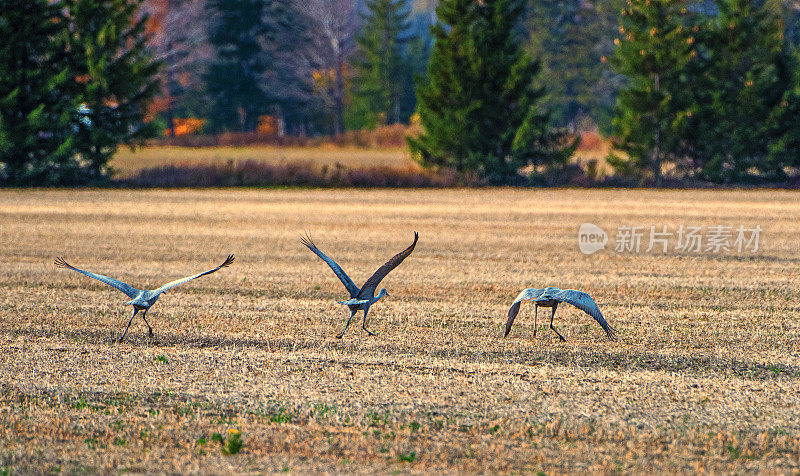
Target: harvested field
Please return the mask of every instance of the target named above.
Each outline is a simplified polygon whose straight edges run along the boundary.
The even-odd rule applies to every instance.
[[[798,193],[779,191],[480,190],[363,190],[1,191],[0,209],[0,470],[11,472],[235,472],[426,473],[725,472],[800,472],[800,362]],[[411,242],[414,230],[421,232],[416,251],[381,284],[392,294],[371,307],[369,327],[379,335],[369,338],[356,320],[342,340],[334,339],[348,313],[335,301],[347,298],[344,289],[327,266],[298,242],[304,230],[360,284],[384,261]],[[568,341],[562,344],[545,325],[549,309],[541,310],[537,337],[533,339],[533,305],[525,303],[509,338],[501,338],[508,306],[522,288],[549,285],[589,291],[622,338],[610,343],[590,317],[567,305],[559,307],[555,324]],[[650,227],[708,226],[763,227],[757,252],[677,252],[645,252]],[[131,312],[125,295],[98,282],[53,265],[54,256],[64,256],[73,266],[112,276],[136,286],[154,288],[170,280],[214,267],[231,251],[238,256],[233,266],[169,291],[147,315],[157,334],[150,340],[143,322],[135,319],[125,344],[115,344]],[[601,226],[612,236],[607,250],[588,256],[578,250],[577,229],[585,221]],[[645,226],[641,254],[612,252],[619,226]]]

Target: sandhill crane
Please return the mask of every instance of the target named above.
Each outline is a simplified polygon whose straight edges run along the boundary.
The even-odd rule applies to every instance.
[[[504,337],[508,336],[512,325],[518,313],[522,300],[533,300],[535,305],[534,338],[537,330],[536,323],[538,311],[538,307],[551,307],[552,311],[550,323],[550,327],[562,341],[567,341],[556,329],[553,325],[553,321],[557,306],[562,302],[569,303],[593,317],[605,331],[608,338],[616,341],[616,335],[618,331],[609,325],[604,318],[598,306],[588,294],[577,290],[564,290],[554,287],[548,287],[543,289],[529,288],[522,291],[515,300],[509,310]]]
[[[414,241],[410,246],[390,259],[375,272],[364,284],[360,290],[338,264],[317,248],[309,236],[301,237],[301,243],[307,247],[319,257],[328,264],[350,294],[350,299],[346,301],[340,301],[339,304],[347,305],[351,312],[344,329],[336,338],[342,338],[352,319],[358,310],[364,310],[364,315],[361,327],[371,336],[375,334],[366,328],[366,320],[370,306],[389,293],[383,288],[378,295],[374,296],[375,291],[379,283],[408,256],[412,253],[418,240],[418,233],[414,231]]]
[[[55,258],[55,264],[59,267],[73,270],[100,281],[126,294],[131,300],[125,303],[127,305],[132,305],[134,309],[133,313],[119,341],[121,343],[124,339],[131,324],[133,319],[139,311],[143,311],[141,315],[148,327],[150,337],[153,337],[153,331],[145,316],[150,307],[155,304],[161,294],[172,288],[205,275],[213,273],[224,267],[229,266],[235,259],[234,254],[229,254],[223,263],[213,269],[191,276],[172,281],[154,290],[140,290],[115,279],[76,268],[67,263],[63,258],[59,257]]]

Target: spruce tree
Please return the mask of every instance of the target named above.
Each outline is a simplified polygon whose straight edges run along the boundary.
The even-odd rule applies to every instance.
[[[407,123],[410,113],[407,83],[414,83],[410,73],[411,65],[408,53],[409,31],[411,26],[409,22],[409,11],[405,0],[366,0],[367,13],[362,15],[363,26],[356,40],[358,47],[358,58],[355,62],[355,88],[351,105],[351,117],[354,113],[361,117],[362,124],[353,124],[356,128],[373,127],[379,123],[395,124],[402,121]]]
[[[775,137],[775,130],[770,126],[787,90],[791,88],[792,78],[788,62],[792,60],[784,51],[783,25],[779,6],[768,3],[758,5],[749,0],[719,0],[719,13],[708,20],[708,33],[701,41],[709,55],[708,65],[695,85],[694,112],[687,137],[691,142],[701,178],[717,182],[739,182],[747,179],[753,170],[765,177],[781,177],[782,167],[770,164],[767,157]]]
[[[769,129],[774,138],[770,145],[764,167],[766,174],[781,177],[787,167],[792,168],[796,171],[800,169],[800,116],[800,51],[785,48],[783,57],[791,76],[790,84],[784,92],[780,102],[773,110],[770,116]]]
[[[688,65],[696,55],[694,36],[689,24],[685,2],[672,0],[630,0],[622,13],[619,37],[614,40],[616,46],[610,63],[616,72],[626,76],[628,84],[619,94],[612,123],[616,137],[614,147],[627,155],[625,159],[613,154],[606,160],[619,171],[661,184],[664,166],[670,164],[680,166],[683,132],[691,113],[690,105],[681,99],[681,91],[691,89],[690,78],[686,73]]]
[[[134,146],[158,134],[157,123],[145,121],[149,105],[160,90],[161,85],[159,75],[161,63],[154,60],[147,46],[148,38],[145,34],[147,15],[137,15],[142,0],[71,0],[70,19],[73,31],[71,46],[72,73],[77,79],[77,96],[81,102],[80,115],[77,125],[75,148],[84,163],[83,180],[96,180],[108,176],[107,163],[120,145]]]
[[[263,87],[264,77],[268,70],[271,59],[264,44],[272,40],[272,33],[265,22],[266,14],[267,0],[209,0],[207,6],[210,23],[209,39],[216,52],[216,59],[210,66],[205,75],[206,87],[211,103],[209,116],[211,129],[219,131],[224,130],[251,131],[257,126],[258,116],[267,112],[268,95]]]
[[[525,2],[521,0],[452,0],[440,3],[437,9],[438,22],[431,30],[435,40],[428,68],[427,78],[418,85],[418,112],[425,132],[416,139],[408,138],[411,151],[423,166],[447,167],[462,172],[475,172],[495,183],[507,182],[518,176],[519,169],[525,165],[544,166],[563,166],[571,153],[565,134],[552,131],[548,126],[548,114],[540,105],[544,92],[532,84],[540,70],[540,64],[530,58],[520,45],[516,30]]]
[[[62,13],[63,4],[46,0],[7,0],[0,15],[0,124],[0,185],[45,185],[74,180],[76,165],[72,158],[72,126],[77,104],[69,92],[72,80],[66,48],[67,38],[66,19]]]
[[[561,126],[574,125],[578,127],[595,124],[605,133],[610,133],[612,112],[617,91],[622,84],[622,77],[611,72],[605,60],[613,50],[612,40],[616,35],[619,24],[619,12],[624,4],[624,0],[540,0],[530,3],[527,15],[526,26],[530,32],[530,49],[540,52],[543,68],[540,81],[548,86],[549,101],[552,105],[554,123]]]

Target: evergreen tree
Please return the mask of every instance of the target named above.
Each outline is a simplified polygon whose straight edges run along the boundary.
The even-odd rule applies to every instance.
[[[356,113],[363,124],[354,124],[357,128],[372,127],[380,123],[394,124],[402,121],[406,123],[413,109],[408,107],[409,102],[407,84],[413,83],[408,47],[410,26],[409,19],[409,10],[405,4],[405,0],[366,0],[367,13],[362,15],[362,29],[356,39],[359,59],[355,61],[355,85],[350,114]]]
[[[708,58],[708,64],[694,87],[694,114],[691,118],[688,137],[702,177],[708,180],[720,182],[740,182],[754,171],[766,176],[779,177],[783,168],[766,160],[775,138],[775,129],[769,125],[792,83],[788,61],[792,60],[785,53],[780,6],[768,3],[758,6],[750,0],[718,0],[719,11],[708,23],[708,34],[700,39]]]
[[[572,152],[564,133],[552,131],[548,126],[548,114],[539,106],[545,91],[532,85],[540,70],[540,63],[531,60],[521,46],[515,30],[525,2],[521,0],[453,0],[440,3],[437,12],[439,21],[431,30],[435,40],[426,79],[418,85],[418,112],[425,132],[417,138],[408,140],[411,151],[424,166],[448,167],[463,172],[476,172],[494,182],[504,182],[517,176],[520,168],[526,165],[559,166],[564,165]]]
[[[211,18],[210,23],[209,40],[215,49],[217,58],[210,66],[205,76],[207,92],[210,98],[211,108],[209,116],[212,130],[226,130],[251,131],[257,126],[258,116],[267,112],[268,96],[263,87],[264,78],[269,69],[271,60],[264,44],[274,40],[265,20],[266,6],[265,0],[209,0],[207,6],[208,14]]]
[[[622,76],[612,73],[604,59],[611,54],[620,19],[619,12],[624,4],[623,0],[540,0],[529,4],[526,26],[530,32],[530,51],[540,52],[543,66],[540,83],[548,85],[548,98],[553,110],[553,122],[560,126],[572,125],[584,129],[595,124],[605,133],[610,133],[612,111],[618,89],[623,85]]]
[[[6,0],[0,15],[0,83],[0,183],[7,185],[44,185],[73,180],[77,165],[72,159],[72,126],[77,104],[69,93],[72,77],[69,67],[66,44],[67,40],[66,19],[61,13],[62,4],[45,0]]]
[[[800,51],[796,50],[789,52],[786,47],[784,57],[789,66],[792,77],[789,87],[784,91],[783,96],[779,104],[774,108],[770,117],[770,129],[775,139],[771,142],[766,160],[767,174],[773,171],[771,175],[779,176],[783,175],[784,168],[789,167],[794,168],[796,172],[800,167],[800,116]]]
[[[622,10],[622,24],[619,29],[620,37],[614,40],[616,46],[610,63],[617,72],[626,76],[629,83],[619,94],[612,124],[616,133],[615,148],[626,153],[625,159],[612,154],[606,160],[620,172],[638,176],[643,180],[653,180],[657,185],[661,183],[664,168],[668,163],[680,167],[683,154],[682,134],[691,115],[690,105],[682,98],[682,91],[691,90],[690,77],[686,74],[689,64],[696,55],[695,41],[684,2],[672,0],[630,0],[626,8]]]
[[[148,38],[144,32],[148,17],[137,13],[142,0],[72,0],[70,7],[70,19],[73,31],[71,46],[72,74],[77,80],[76,96],[81,100],[81,111],[75,145],[75,150],[85,164],[83,180],[96,180],[106,176],[108,161],[122,144],[132,147],[158,134],[156,122],[145,122],[148,106],[160,91],[160,62],[154,61],[147,45]]]

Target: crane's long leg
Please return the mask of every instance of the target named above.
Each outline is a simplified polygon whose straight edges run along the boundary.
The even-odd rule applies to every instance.
[[[369,307],[364,308],[364,315],[362,323],[362,329],[366,331],[370,336],[374,336],[375,334],[366,328],[366,323]]]
[[[533,336],[535,339],[536,335],[538,326],[537,327],[538,308],[538,303],[535,303],[535,314],[534,329]]]
[[[561,340],[562,342],[566,342],[566,340],[557,330],[553,325],[553,321],[557,306],[557,302],[553,307],[552,313],[551,316],[550,328],[556,333]]]
[[[138,309],[134,308],[134,310],[133,314],[130,319],[123,334],[119,339],[119,343],[122,343],[132,322],[132,321],[138,312]]]
[[[147,326],[148,326],[149,334],[150,337],[153,337],[154,334],[152,328],[146,318],[146,314],[147,310],[144,310],[142,316],[143,319]]]
[[[353,317],[356,313],[358,309],[351,309],[351,314],[346,323],[345,327],[342,332],[338,335],[337,336],[338,340],[342,338],[347,328],[348,328]]]

